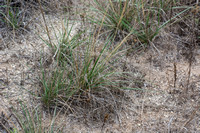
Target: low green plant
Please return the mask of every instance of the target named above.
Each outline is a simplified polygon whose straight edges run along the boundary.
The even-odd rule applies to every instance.
[[[60,132],[60,129],[56,127],[55,128],[54,121],[56,117],[56,107],[54,110],[53,118],[51,122],[50,127],[44,127],[44,123],[45,123],[42,115],[40,110],[41,110],[39,106],[37,106],[33,108],[31,108],[27,106],[21,102],[20,102],[22,113],[16,112],[15,115],[18,124],[20,128],[21,129],[15,128],[9,132],[16,133],[22,133],[20,132],[27,133],[47,133]]]
[[[59,30],[59,35],[55,34],[54,34],[56,38],[56,44],[52,42],[49,39],[48,41],[44,40],[41,36],[40,38],[44,41],[46,45],[48,45],[54,54],[53,57],[57,60],[59,65],[63,63],[62,62],[67,60],[71,60],[72,54],[73,49],[74,49],[78,46],[79,46],[83,43],[84,39],[82,40],[80,40],[81,36],[85,31],[79,32],[79,33],[72,36],[72,29],[74,25],[74,22],[70,27],[69,25],[69,21],[67,21],[65,20],[63,24],[62,30]],[[55,29],[53,27],[54,33],[56,33]]]
[[[0,11],[0,13],[2,16],[0,20],[1,21],[7,25],[7,26],[13,28],[11,29],[15,30],[17,29],[21,26],[22,22],[20,18],[20,15],[22,15],[19,10],[20,9],[16,7],[12,7],[5,5],[4,6],[0,6],[0,8],[5,8],[4,11]],[[6,10],[7,12],[7,13],[5,12]]]
[[[42,117],[39,114],[37,106],[34,110],[29,110],[27,106],[26,106],[21,103],[21,105],[23,117],[19,118],[20,122],[21,120],[20,125],[23,127],[21,127],[23,131],[23,132],[27,133],[31,133],[42,132],[42,119],[41,121]]]
[[[130,33],[135,37],[133,38],[137,39],[140,43],[145,44],[149,44],[159,33],[162,28],[163,28],[180,14],[174,16],[168,17],[166,15],[170,16],[170,15],[169,11],[173,8],[171,7],[176,1],[165,0],[167,1],[159,0],[125,0],[108,0],[103,2],[99,0],[94,0],[94,5],[91,10],[96,12],[96,16],[102,16],[97,18],[97,17],[90,16],[88,17],[89,21],[98,25],[102,25],[101,24],[102,17],[104,19],[103,24],[103,28],[105,29],[105,33],[107,33],[115,38],[125,38],[123,37]]]
[[[106,43],[98,47],[102,47],[98,51],[96,50],[97,44],[95,40],[94,36],[90,35],[84,38],[80,37],[80,33],[75,34],[71,37],[71,30],[73,25],[69,28],[62,28],[64,29],[65,32],[60,32],[61,37],[58,41],[58,45],[53,46],[47,43],[52,49],[54,57],[56,63],[54,67],[50,69],[46,70],[42,68],[42,76],[41,80],[42,86],[42,100],[45,106],[49,107],[57,104],[62,101],[62,103],[73,100],[74,97],[81,97],[84,95],[87,97],[91,93],[95,93],[102,92],[106,89],[119,89],[119,81],[115,80],[121,74],[111,65],[113,61],[112,58],[120,47],[124,43],[128,36],[123,39],[114,49],[110,51],[108,47],[112,44],[111,38],[107,37]],[[71,29],[69,30],[65,30],[66,29]],[[67,23],[67,27],[69,26]]]

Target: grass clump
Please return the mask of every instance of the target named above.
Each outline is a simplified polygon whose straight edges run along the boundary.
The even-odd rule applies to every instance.
[[[34,22],[35,18],[36,20],[37,15],[34,16],[34,11],[36,11],[41,8],[39,8],[40,3],[41,5],[41,7],[46,13],[49,12],[58,12],[58,8],[60,10],[64,10],[64,7],[71,6],[72,3],[68,2],[64,2],[60,1],[61,2],[50,0],[1,0],[0,11],[0,30],[4,31],[11,30],[12,30],[14,35],[18,33],[15,31],[28,31],[30,27],[29,25]]]
[[[98,42],[91,34],[86,37],[82,37],[80,33],[71,35],[72,27],[68,28],[69,24],[67,22],[67,27],[63,28],[63,30],[57,39],[59,44],[51,44],[47,42],[48,46],[52,49],[53,53],[54,62],[51,69],[43,69],[42,74],[41,82],[42,88],[42,100],[45,106],[50,107],[61,104],[62,105],[66,103],[72,103],[77,100],[80,102],[86,102],[90,103],[92,100],[97,101],[98,97],[101,97],[105,91],[105,94],[113,90],[119,90],[121,80],[119,80],[120,74],[117,70],[112,64],[117,61],[111,59],[116,55],[117,51],[123,43],[127,38],[127,37],[112,50],[109,49],[109,47],[112,43],[111,38],[108,37],[104,44],[98,44]]]
[[[15,30],[19,29],[21,27],[25,26],[24,24],[26,16],[27,16],[27,11],[22,8],[25,8],[23,3],[16,1],[15,2],[7,0],[3,0],[2,3],[2,5],[0,7],[0,26],[1,28],[6,27],[11,28],[9,29]]]
[[[37,106],[33,108],[34,107],[29,107],[23,103],[21,101],[20,104],[21,113],[14,111],[16,110],[13,111],[18,113],[13,113],[13,115],[16,120],[16,122],[11,131],[10,129],[10,132],[13,133],[48,133],[59,132],[62,130],[58,128],[60,127],[56,127],[55,125],[55,121],[54,121],[56,118],[55,113],[56,115],[56,108],[54,109],[53,118],[53,119],[49,121],[48,120],[44,120],[46,119],[42,114],[40,106],[38,104]],[[46,123],[51,123],[48,125],[44,123]],[[17,126],[21,128],[16,128]]]
[[[171,11],[172,13],[172,6],[175,5],[176,1],[172,1],[168,0],[165,1],[161,0],[127,0],[109,0],[105,2],[103,2],[99,0],[94,0],[94,3],[92,8],[98,16],[102,16],[98,18],[91,17],[90,15],[89,20],[93,23],[94,23],[98,25],[102,25],[101,24],[102,17],[104,19],[103,26],[104,30],[105,28],[105,33],[107,33],[115,38],[115,39],[120,40],[130,33],[133,35],[132,41],[133,40],[137,39],[141,44],[149,44],[159,33],[161,29],[173,19],[179,15],[172,16]]]

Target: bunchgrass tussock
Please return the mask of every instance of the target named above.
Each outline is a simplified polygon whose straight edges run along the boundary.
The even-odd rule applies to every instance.
[[[21,113],[18,112],[14,110],[13,112],[16,112],[13,115],[15,116],[16,122],[15,128],[14,128],[9,132],[14,133],[22,133],[20,132],[27,133],[47,133],[60,132],[60,131],[59,127],[55,126],[56,113],[57,109],[58,108],[54,108],[53,113],[52,119],[49,121],[45,121],[45,119],[42,114],[41,110],[41,106],[38,105],[33,108],[34,107],[29,107],[25,104],[22,102],[20,102],[20,105]],[[50,123],[49,125],[45,125],[45,123]],[[20,128],[16,128],[17,124]]]
[[[171,18],[167,17],[167,13],[169,17],[170,8],[171,9],[175,9],[169,6],[176,1],[165,0],[167,1],[159,0],[147,0],[149,1],[143,0],[109,0],[105,1],[95,0],[94,1],[93,5],[91,9],[97,14],[99,14],[95,16],[102,16],[100,17],[96,17],[90,16],[88,17],[89,21],[97,25],[101,25],[101,21],[103,17],[106,20],[104,20],[102,29],[104,29],[106,34],[108,34],[112,36],[116,39],[118,40],[122,38],[123,38],[130,33],[131,33],[134,38],[131,39],[133,40],[137,39],[140,44],[150,44],[159,33],[162,28],[163,28],[174,19],[179,15],[171,16]]]
[[[57,37],[58,44],[49,45],[53,53],[54,62],[50,68],[42,67],[41,86],[41,91],[42,93],[41,98],[45,106],[50,108],[58,105],[61,106],[67,106],[72,112],[73,110],[71,104],[76,104],[80,103],[82,105],[88,103],[90,107],[95,102],[99,107],[99,103],[103,105],[107,104],[117,107],[111,103],[114,101],[114,97],[111,91],[117,91],[128,88],[128,87],[123,86],[123,89],[121,84],[125,84],[121,77],[123,72],[118,72],[116,65],[112,65],[118,61],[112,59],[115,57],[116,58],[119,49],[126,40],[127,40],[128,36],[124,38],[121,42],[112,49],[109,48],[112,44],[112,38],[108,37],[105,41],[105,43],[99,43],[96,39],[93,35],[88,34],[87,37],[82,37],[79,33],[71,35],[73,26],[72,24],[71,28],[67,22],[64,29],[63,27],[64,32],[60,31],[60,37],[62,38]],[[76,109],[81,108],[80,104]],[[129,81],[126,81],[126,85]],[[97,51],[97,46],[99,48]]]
[[[21,103],[20,103],[21,105],[22,112],[21,116],[18,112],[18,114],[16,114],[18,122],[19,126],[20,124],[21,129],[24,133],[28,133],[29,131],[29,133],[42,132],[43,128],[42,130],[42,122],[41,118],[42,119],[40,115],[39,114],[37,106],[36,108],[31,110],[30,109],[29,110],[27,106]]]
[[[23,29],[28,26],[26,24],[28,21],[30,10],[27,9],[27,7],[31,8],[30,7],[30,5],[28,7],[27,5],[28,2],[23,2],[14,0],[14,1],[7,0],[3,0],[1,1],[0,10],[0,18],[1,24],[0,22],[0,27],[3,26],[8,28],[9,29],[16,30]],[[31,3],[30,1],[29,4]]]
[[[5,11],[0,11],[1,18],[1,22],[3,23],[8,27],[14,29],[12,30],[17,30],[22,25],[21,21],[22,22],[20,19],[20,14],[21,16],[19,9],[17,7],[13,8],[15,7],[10,7],[6,5],[2,6],[0,6],[0,8],[3,8],[4,10]],[[5,10],[7,10],[7,14],[6,15]]]

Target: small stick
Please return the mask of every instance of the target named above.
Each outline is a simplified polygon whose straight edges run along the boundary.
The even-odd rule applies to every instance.
[[[177,69],[176,62],[174,62],[174,88],[176,88],[177,75]]]
[[[24,72],[23,70],[21,74],[21,78],[20,85],[22,85],[23,87],[24,83]]]

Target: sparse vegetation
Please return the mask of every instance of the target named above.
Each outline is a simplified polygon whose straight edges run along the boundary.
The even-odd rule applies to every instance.
[[[187,1],[181,0],[107,0],[79,1],[25,0],[2,0],[0,7],[0,58],[2,58],[2,63],[0,60],[0,70],[3,74],[0,77],[0,98],[5,99],[11,96],[12,98],[9,102],[10,106],[2,106],[0,101],[0,132],[22,133],[65,132],[80,132],[95,132],[96,129],[100,132],[199,132],[199,107],[199,70],[199,50],[200,46],[199,42],[200,36],[200,4],[198,0]],[[6,107],[11,114],[5,113]],[[14,42],[9,48],[10,40]],[[14,37],[21,35],[23,39]],[[28,38],[35,39],[32,43]],[[26,31],[27,35],[20,31]],[[57,20],[52,22],[52,18]],[[83,127],[88,131],[83,131]],[[95,127],[93,131],[90,127]],[[12,69],[17,72],[11,72]],[[140,48],[136,49],[138,45]]]

